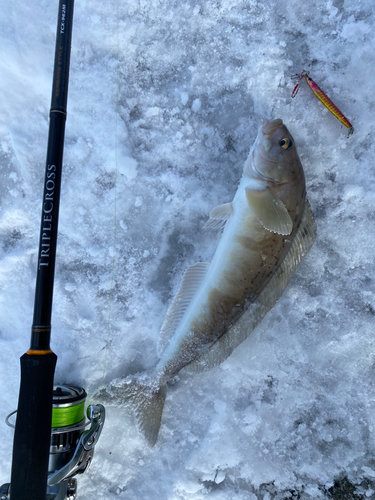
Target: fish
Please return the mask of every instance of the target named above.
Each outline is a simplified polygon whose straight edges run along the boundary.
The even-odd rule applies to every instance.
[[[168,384],[181,370],[198,372],[210,369],[224,361],[241,342],[250,334],[276,302],[289,282],[296,268],[312,246],[316,235],[316,224],[306,195],[305,176],[297,151],[294,139],[281,119],[270,120],[264,119],[259,129],[257,137],[244,166],[243,174],[232,202],[221,205],[213,209],[206,224],[208,228],[224,229],[211,262],[203,262],[192,265],[185,273],[180,287],[168,310],[160,332],[162,351],[159,361],[153,370],[114,380],[104,388],[105,399],[127,404],[134,411],[140,430],[151,447],[157,442]]]

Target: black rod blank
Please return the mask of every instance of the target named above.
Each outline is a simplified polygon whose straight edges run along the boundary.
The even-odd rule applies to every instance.
[[[74,0],[60,0],[58,17],[52,95],[42,211],[34,310],[30,348],[21,358],[21,380],[13,450],[10,494],[11,500],[46,500],[48,470],[51,430],[53,383],[54,374],[57,357],[50,349],[51,319],[60,194],[61,176],[66,116],[71,41]]]
[[[49,350],[54,277],[57,237],[62,165],[63,155],[68,87],[73,10],[73,0],[60,0],[58,24],[57,29],[54,70],[47,155],[39,246],[37,274],[31,344],[31,350]]]

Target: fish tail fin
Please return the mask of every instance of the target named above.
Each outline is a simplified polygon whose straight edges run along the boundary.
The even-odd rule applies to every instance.
[[[146,374],[139,374],[141,375],[130,376],[125,379],[119,379],[112,381],[111,385],[107,389],[107,393],[111,394],[112,398],[116,400],[124,403],[132,409],[136,417],[139,428],[150,446],[154,446],[158,437],[166,395],[166,391],[165,387],[157,386],[153,380]]]

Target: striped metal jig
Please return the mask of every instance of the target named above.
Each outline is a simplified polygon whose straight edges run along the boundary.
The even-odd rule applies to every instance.
[[[349,129],[348,137],[353,133],[354,129],[350,122],[325,93],[321,89],[309,76],[309,74],[307,71],[303,70],[300,75],[295,75],[298,79],[291,96],[293,98],[297,95],[300,83],[302,81],[303,77],[314,94],[323,104],[343,125]]]

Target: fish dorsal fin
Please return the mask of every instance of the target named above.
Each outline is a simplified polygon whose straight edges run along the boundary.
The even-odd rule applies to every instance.
[[[232,203],[228,203],[217,206],[210,213],[210,219],[206,222],[205,227],[210,228],[219,229],[223,228],[226,222],[229,218],[233,212],[233,208]]]
[[[163,351],[172,336],[175,332],[182,318],[205,277],[207,273],[210,263],[204,262],[202,263],[197,263],[189,267],[185,272],[181,286],[168,310],[163,323],[160,334],[159,346],[159,350]]]
[[[272,278],[256,298],[239,318],[202,356],[185,367],[187,371],[198,373],[212,368],[223,362],[233,351],[240,343],[244,341],[262,320],[266,314],[275,304],[282,294],[299,264],[312,247],[316,236],[316,224],[308,201],[306,200],[305,208],[303,216],[297,232],[292,244],[285,258],[277,270]]]
[[[291,234],[293,227],[293,222],[286,208],[282,202],[265,183],[263,188],[254,188],[249,186],[245,189],[247,201],[254,212],[257,218],[264,228],[272,232],[282,235],[287,235]]]

